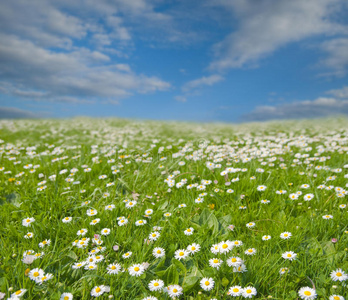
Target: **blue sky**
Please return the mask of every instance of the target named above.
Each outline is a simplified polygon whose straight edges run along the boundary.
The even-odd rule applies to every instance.
[[[237,0],[233,1],[213,0],[171,1],[149,0],[49,1],[3,0],[0,5],[0,118],[37,117],[65,117],[82,116],[172,120],[234,122],[323,117],[348,113],[348,3],[343,0]]]

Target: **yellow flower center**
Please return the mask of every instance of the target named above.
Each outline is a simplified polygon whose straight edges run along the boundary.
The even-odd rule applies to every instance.
[[[101,290],[98,286],[95,290],[98,294]]]
[[[310,296],[311,294],[311,292],[310,291],[306,291],[303,293],[307,296]]]
[[[141,269],[139,267],[135,267],[134,270],[135,271],[137,272]]]

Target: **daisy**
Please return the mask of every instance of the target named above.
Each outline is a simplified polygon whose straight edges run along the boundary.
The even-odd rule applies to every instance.
[[[14,293],[12,293],[11,297],[12,299],[16,299],[22,296],[26,293],[27,289],[21,289],[19,290]]]
[[[313,199],[314,197],[314,195],[312,194],[307,194],[303,196],[303,197],[305,201],[309,201]]]
[[[155,248],[154,248],[152,253],[155,258],[159,258],[165,256],[165,250],[162,248],[157,247]]]
[[[240,264],[242,265],[233,268],[233,272],[238,273],[243,273],[247,271],[247,269],[245,265],[244,264]]]
[[[90,225],[95,225],[99,223],[100,221],[100,219],[98,218],[93,220],[90,222]]]
[[[184,259],[191,253],[185,249],[178,249],[180,250],[176,250],[174,254],[174,257],[179,260]]]
[[[283,258],[287,260],[290,260],[291,261],[296,259],[297,255],[297,254],[292,251],[286,251],[288,252],[284,252],[282,255]]]
[[[102,235],[106,236],[109,235],[111,230],[107,228],[105,228],[101,230],[101,235]]]
[[[178,297],[182,294],[183,290],[183,288],[181,286],[177,285],[171,285],[167,287],[168,293],[169,296],[174,299],[174,298]]]
[[[271,238],[271,236],[269,235],[264,235],[262,238],[263,241],[270,240]]]
[[[313,289],[309,287],[302,287],[298,292],[300,298],[306,300],[311,300],[316,298],[317,296],[316,291]]]
[[[125,218],[120,220],[119,219],[118,224],[119,226],[123,226],[127,224],[128,223],[128,219]]]
[[[230,288],[227,294],[234,297],[237,297],[242,295],[243,290],[241,286],[234,286],[230,287]]]
[[[139,220],[135,222],[135,225],[138,226],[142,226],[146,224],[148,222],[145,220]]]
[[[128,258],[132,255],[132,252],[126,252],[126,253],[121,256],[125,259]]]
[[[130,201],[126,203],[126,208],[129,209],[133,207],[137,204],[137,201],[133,200],[135,201]]]
[[[208,291],[212,290],[214,287],[215,282],[214,282],[213,278],[204,278],[200,281],[200,285],[203,290]]]
[[[246,255],[250,255],[251,256],[255,254],[256,254],[256,249],[254,248],[250,248],[248,249],[244,252]]]
[[[333,219],[333,216],[331,215],[325,215],[321,217],[324,219]]]
[[[228,240],[226,241],[227,242],[223,241],[218,244],[219,248],[219,252],[222,253],[227,253],[232,250],[233,246],[234,246],[232,242]]]
[[[221,265],[223,261],[217,258],[214,258],[209,260],[209,265],[214,268],[219,269],[219,268]]]
[[[30,225],[36,220],[33,218],[28,218],[30,217],[23,219],[22,221],[22,225],[26,227],[32,226]]]
[[[188,250],[190,254],[193,254],[200,251],[200,245],[195,243],[192,244],[187,247],[187,252]]]
[[[248,228],[252,228],[256,226],[256,224],[254,222],[250,222],[246,224],[247,229]]]
[[[131,266],[128,269],[129,274],[132,276],[137,276],[137,277],[142,275],[144,273],[145,269],[144,269],[143,265],[139,264],[135,264]]]
[[[279,270],[279,274],[282,275],[288,272],[289,272],[288,268],[284,267],[286,268],[282,268]]]
[[[346,299],[342,296],[338,295],[331,295],[329,298],[329,300],[344,300]]]
[[[63,293],[60,298],[60,300],[72,300],[73,298],[73,294],[69,293]]]
[[[160,233],[158,232],[152,232],[151,234],[150,232],[148,239],[151,241],[155,241],[160,237]]]
[[[267,187],[263,185],[259,185],[257,188],[257,191],[262,191],[266,190]]]
[[[229,257],[227,261],[226,261],[228,266],[231,267],[237,267],[243,264],[243,260],[241,258],[237,257],[230,257],[230,259]]]
[[[91,291],[91,296],[96,297],[98,297],[102,295],[105,291],[104,286],[95,286]]]
[[[291,239],[289,238],[293,235],[289,232],[284,232],[280,234],[280,238],[283,239]]]
[[[334,271],[332,271],[330,275],[332,280],[335,281],[344,281],[348,279],[348,274],[346,274],[343,270],[339,268]]]
[[[157,280],[152,280],[148,285],[150,291],[158,291],[162,290],[163,286],[164,288],[164,284],[163,280],[159,279],[155,279]]]
[[[93,209],[88,209],[86,213],[88,216],[93,216],[97,214],[97,210]]]
[[[246,287],[242,290],[242,296],[245,298],[252,298],[252,297],[257,295],[257,292],[255,288],[250,286]]]
[[[188,236],[193,234],[194,230],[192,227],[189,228],[184,231],[184,234]]]
[[[30,279],[36,282],[39,282],[40,278],[44,276],[44,271],[42,269],[36,268],[30,271],[28,275]]]

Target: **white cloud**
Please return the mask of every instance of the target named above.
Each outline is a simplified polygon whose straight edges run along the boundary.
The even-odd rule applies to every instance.
[[[206,86],[211,86],[225,79],[220,75],[214,74],[206,77],[205,76],[188,82],[184,85],[183,84],[182,91],[184,92],[188,92],[194,89],[201,88],[199,87]]]
[[[170,84],[156,77],[151,77],[143,75],[138,75],[131,71],[128,65],[123,64],[104,64],[108,57],[98,52],[85,49],[80,49],[72,52],[62,53],[54,52],[40,47],[29,41],[22,40],[12,36],[0,34],[0,38],[2,42],[0,45],[0,80],[9,84],[1,86],[10,94],[14,89],[21,90],[32,90],[47,95],[47,98],[57,99],[65,99],[63,97],[72,97],[73,99],[80,97],[86,100],[92,100],[99,97],[113,99],[127,96],[134,92],[138,92],[142,93],[165,90],[169,88]],[[46,99],[43,97],[36,97],[36,99]],[[102,64],[98,63],[101,59]]]
[[[249,0],[238,0],[232,1],[214,0],[215,5],[219,5],[231,10],[231,14],[233,14],[239,23],[237,30],[228,35],[223,41],[214,46],[216,59],[210,64],[210,68],[220,70],[231,68],[238,68],[256,63],[262,58],[270,54],[281,47],[293,42],[317,35],[333,35],[347,32],[347,28],[335,22],[331,17],[336,12],[341,8],[342,0],[294,0],[290,1],[286,0],[261,0],[257,1]]]
[[[258,106],[251,112],[242,116],[241,121],[262,121],[276,119],[295,119],[310,118],[323,117],[337,115],[348,114],[348,99],[340,99],[333,98],[319,97],[318,99],[312,100],[299,101],[290,103],[286,103],[276,106]]]
[[[322,75],[328,75],[343,76],[347,74],[348,60],[348,38],[334,38],[336,39],[329,40],[324,42],[321,47],[323,51],[324,51],[328,54],[327,58],[320,61],[320,64],[332,70],[332,71]]]
[[[344,98],[348,99],[348,86],[344,86],[343,88],[339,89],[333,89],[328,91],[327,94],[330,94],[336,97],[337,98]]]
[[[26,118],[38,118],[40,114],[36,114],[32,112],[17,108],[13,107],[0,107],[0,119],[7,119]]]

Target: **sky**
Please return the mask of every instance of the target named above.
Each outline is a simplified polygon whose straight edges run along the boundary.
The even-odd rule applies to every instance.
[[[30,0],[2,0],[0,4],[0,118],[66,118],[80,116],[209,122],[242,122],[323,117],[348,114],[348,1],[342,0],[189,0],[73,0]]]

